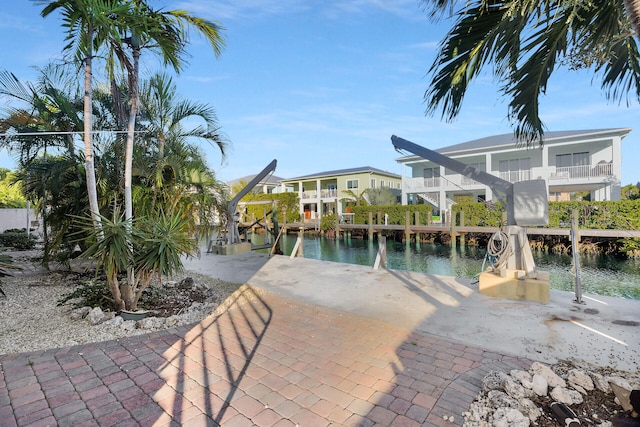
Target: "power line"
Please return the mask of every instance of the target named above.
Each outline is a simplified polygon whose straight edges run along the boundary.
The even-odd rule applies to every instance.
[[[84,134],[86,131],[47,131],[45,132],[29,132],[7,133],[0,133],[0,137],[25,136],[38,136],[59,135],[63,135]],[[121,134],[129,132],[125,130],[117,131],[119,130],[94,130],[94,131],[89,132],[93,134],[100,133],[106,133]],[[137,130],[133,133],[148,133],[148,131],[141,130]]]

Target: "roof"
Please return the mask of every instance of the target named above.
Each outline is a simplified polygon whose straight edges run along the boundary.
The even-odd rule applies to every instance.
[[[486,148],[495,149],[501,147],[510,147],[519,146],[525,144],[525,140],[520,139],[516,139],[514,133],[495,135],[436,149],[434,151],[443,154],[479,150]],[[551,142],[557,140],[574,138],[595,137],[599,135],[606,135],[617,134],[623,137],[627,135],[631,130],[631,128],[610,128],[606,129],[584,130],[549,131],[544,133],[543,142]],[[409,155],[396,159],[398,161],[418,157],[414,155]]]
[[[251,182],[258,174],[253,174],[255,175],[250,175],[240,178],[229,181],[226,183],[230,186],[236,185],[240,183],[241,181],[247,183]],[[266,183],[276,185],[284,179],[274,175],[269,175],[262,180],[261,179],[260,184],[264,184]]]
[[[499,135],[482,138],[437,149],[435,151],[442,153],[461,151],[474,150],[491,147],[492,148],[509,145],[513,146],[523,144],[527,141],[520,139],[516,139],[513,133]],[[590,136],[595,136],[599,134],[622,133],[626,135],[632,130],[629,128],[611,128],[609,129],[585,130],[551,131],[544,133],[543,141],[550,141],[558,139],[572,138]]]
[[[400,179],[401,177],[400,175],[389,172],[379,169],[368,166],[363,166],[365,167],[360,167],[344,169],[328,171],[321,172],[287,179],[282,180],[285,181],[289,181],[300,180],[332,176],[343,175],[347,175],[361,173],[374,173]]]

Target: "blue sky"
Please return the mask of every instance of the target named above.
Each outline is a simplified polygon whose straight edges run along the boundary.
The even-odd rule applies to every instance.
[[[223,129],[232,143],[224,162],[216,148],[204,146],[210,164],[221,180],[230,180],[257,173],[273,159],[279,160],[275,175],[287,178],[329,170],[365,166],[370,166],[400,174],[402,169],[395,161],[400,155],[393,150],[390,140],[392,133],[432,149],[493,135],[513,132],[506,118],[507,108],[490,73],[475,81],[464,102],[461,114],[452,124],[441,121],[439,116],[426,117],[423,96],[428,86],[428,72],[437,48],[452,21],[431,22],[421,8],[419,0],[325,0],[167,1],[150,2],[157,7],[185,9],[196,15],[217,20],[225,27],[226,49],[217,60],[208,45],[199,36],[191,39],[189,64],[176,80],[181,96],[214,105]],[[548,130],[567,130],[634,127],[640,112],[637,103],[619,105],[607,103],[596,80],[587,72],[561,71],[554,75],[542,100],[541,113]],[[28,0],[19,0],[0,10],[0,67],[12,72],[23,80],[35,77],[33,66],[43,66],[52,58],[60,58],[64,35],[60,19],[54,16],[43,19],[39,14],[41,7]],[[639,127],[623,140],[623,185],[640,181]],[[0,167],[14,167],[13,162],[7,151],[0,151]],[[147,72],[158,70],[157,61],[143,56]]]

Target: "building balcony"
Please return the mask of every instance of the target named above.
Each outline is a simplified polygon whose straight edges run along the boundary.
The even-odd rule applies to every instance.
[[[603,162],[594,165],[587,165],[564,167],[556,167],[554,172],[550,173],[549,180],[583,180],[585,179],[590,180],[594,179],[599,180],[613,175],[613,163]]]
[[[604,161],[594,165],[563,167],[550,167],[501,172],[494,171],[489,173],[512,183],[536,179],[544,179],[555,185],[561,181],[571,184],[583,184],[609,181],[610,177],[614,175],[614,163]],[[444,177],[424,178],[403,178],[403,192],[408,193],[435,192],[439,191],[475,190],[485,186],[470,178],[459,174],[452,174]]]
[[[334,199],[338,197],[338,190],[334,189],[332,190],[322,190],[318,193],[317,191],[303,191],[299,197],[303,200],[308,200],[313,199],[317,200],[318,198],[323,199]]]

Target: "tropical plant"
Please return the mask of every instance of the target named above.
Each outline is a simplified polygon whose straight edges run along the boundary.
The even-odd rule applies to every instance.
[[[75,217],[85,232],[90,235],[90,244],[81,257],[98,262],[98,267],[104,272],[114,307],[118,311],[126,310],[135,312],[141,294],[149,285],[153,279],[172,274],[182,269],[181,257],[195,255],[197,251],[197,242],[190,237],[189,224],[183,217],[181,211],[168,214],[160,212],[152,220],[140,219],[125,219],[117,207],[112,219],[101,217],[102,230],[95,229],[91,218]],[[121,274],[125,272],[130,265],[134,266],[136,280],[132,282],[120,278]]]
[[[5,277],[11,275],[10,270],[15,270],[20,269],[13,264],[13,258],[9,255],[0,253],[0,278]],[[0,295],[7,297],[1,286],[0,287]],[[2,284],[0,280],[0,284]],[[6,249],[1,249],[4,250]]]
[[[24,208],[26,205],[26,200],[23,193],[20,182],[16,178],[16,173],[4,168],[0,168],[0,208]]]
[[[93,58],[109,40],[119,40],[119,34],[114,17],[127,16],[129,9],[128,4],[115,0],[59,0],[47,2],[39,2],[46,5],[41,12],[41,16],[46,17],[60,9],[64,28],[67,30],[66,44],[63,49],[64,52],[71,54],[79,68],[84,66],[83,109],[83,132],[85,173],[89,206],[95,227],[99,229],[101,219],[98,202],[94,157],[93,132],[93,116],[92,112],[93,100]]]
[[[634,186],[634,184],[630,184],[626,185],[621,188],[621,199],[624,200],[634,200],[640,198],[640,183],[636,183]]]
[[[366,198],[367,190],[363,190],[362,192],[357,192],[353,190],[342,190],[342,193],[348,196],[340,200],[346,200],[348,205],[362,206],[366,206],[368,203]]]
[[[460,7],[455,13],[456,21],[440,45],[440,49],[430,69],[431,83],[424,96],[428,114],[441,108],[444,119],[451,120],[459,113],[463,99],[472,80],[479,77],[483,68],[494,63],[493,74],[502,83],[501,92],[509,99],[508,118],[515,123],[515,136],[530,143],[542,140],[544,126],[539,113],[539,98],[546,90],[548,80],[558,66],[568,64],[573,68],[588,67],[601,76],[601,85],[608,99],[619,102],[630,97],[640,100],[640,58],[636,39],[640,33],[639,3],[630,0],[620,1],[607,0],[597,3],[574,0],[565,2],[509,0],[505,1],[479,0],[461,3],[450,0],[423,0],[423,4],[434,18]]]
[[[177,73],[183,66],[183,58],[188,38],[187,28],[194,28],[208,40],[212,47],[215,55],[219,55],[224,44],[220,34],[222,28],[216,23],[192,16],[182,10],[175,10],[163,12],[152,10],[145,1],[135,1],[124,1],[131,6],[132,14],[120,16],[118,20],[119,35],[112,40],[111,48],[114,55],[126,70],[128,78],[129,99],[130,105],[125,153],[124,188],[125,210],[125,217],[130,219],[133,215],[132,188],[132,173],[134,138],[136,127],[136,120],[139,108],[139,65],[141,55],[144,49],[154,50],[160,55],[166,65],[171,65]],[[159,149],[159,157],[162,158],[162,149]]]
[[[370,205],[375,206],[386,206],[399,204],[398,202],[398,198],[390,188],[386,187],[381,187],[377,188],[370,188],[365,191],[365,195]]]

